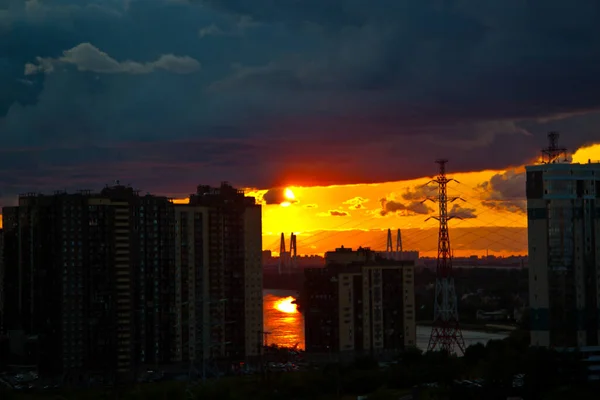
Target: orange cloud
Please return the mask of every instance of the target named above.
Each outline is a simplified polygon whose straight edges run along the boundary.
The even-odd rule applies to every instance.
[[[347,200],[342,203],[345,205],[349,205],[349,207],[348,208],[352,210],[356,210],[365,208],[364,204],[368,202],[370,200],[357,195],[356,197]]]
[[[595,144],[580,148],[572,155],[572,163],[586,163],[590,161],[593,162],[600,162],[600,144]]]
[[[344,217],[349,216],[351,215],[347,212],[339,210],[329,210],[328,212],[324,213],[318,213],[317,215],[323,217],[321,216],[325,216]]]

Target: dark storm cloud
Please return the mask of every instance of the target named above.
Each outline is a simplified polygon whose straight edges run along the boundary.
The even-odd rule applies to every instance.
[[[565,1],[521,2],[515,0],[496,8],[476,1],[447,2],[417,1],[402,2],[374,1],[367,6],[359,1],[303,2],[301,9],[296,3],[260,1],[251,3],[239,1],[208,1],[231,11],[249,13],[259,20],[271,21],[282,20],[293,26],[302,22],[324,27],[329,46],[309,54],[283,58],[265,65],[241,68],[223,82],[222,89],[270,88],[274,92],[295,91],[292,102],[312,93],[316,101],[304,103],[315,108],[327,107],[332,114],[343,114],[348,126],[358,126],[355,132],[344,132],[357,135],[367,129],[393,137],[416,134],[430,141],[430,153],[454,150],[462,161],[475,150],[486,155],[458,164],[455,168],[468,169],[476,165],[498,166],[502,163],[522,163],[541,142],[545,132],[534,122],[538,118],[580,110],[596,110],[599,104],[600,75],[596,72],[600,63],[600,27],[597,23],[600,5],[587,0],[576,7]],[[590,132],[569,132],[565,139],[567,145],[576,146],[585,142]],[[304,125],[304,131],[330,131],[318,120]],[[508,154],[496,150],[507,149],[508,138],[520,141],[524,145]]]
[[[482,204],[487,207],[497,210],[512,212],[525,213],[527,208],[527,204],[525,195],[526,177],[525,171],[513,170],[509,170],[505,172],[496,174],[488,181],[481,183],[478,187],[482,195]]]
[[[434,211],[421,201],[412,201],[408,203],[404,203],[389,199],[384,198],[380,199],[381,208],[378,213],[382,216],[385,216],[389,214],[396,214],[409,216],[412,215],[421,214],[425,215],[429,213]]]
[[[458,204],[453,204],[451,209],[449,210],[448,215],[453,218],[466,219],[473,219],[478,217],[475,213],[477,211],[473,208],[469,208],[463,207]]]
[[[435,157],[450,157],[449,171],[507,167],[528,161],[545,142],[544,133],[555,128],[563,132],[562,142],[571,149],[598,139],[600,73],[600,3],[593,1],[507,1],[495,6],[479,1],[306,0],[300,3],[268,0],[89,0],[9,0],[10,7],[0,13],[0,134],[3,148],[0,166],[5,195],[31,190],[100,185],[114,179],[127,180],[144,190],[187,194],[197,183],[229,180],[240,186],[275,187],[291,184],[324,184],[384,181],[436,174]]]
[[[120,17],[118,2],[109,0],[104,2],[97,1],[82,5],[86,2],[65,1],[21,0],[5,0],[8,6],[0,10],[0,86],[2,90],[0,97],[0,117],[6,116],[10,108],[14,104],[29,106],[37,104],[38,98],[43,88],[43,76],[35,77],[26,77],[24,73],[25,64],[44,54],[53,54],[75,43],[83,33],[71,25],[72,20],[81,22],[91,20],[104,22],[111,18],[116,18]]]
[[[434,198],[438,195],[438,189],[435,185],[431,184],[425,185],[417,186],[412,189],[407,189],[402,195],[403,200],[418,201],[423,201],[427,199]]]
[[[288,198],[285,193],[287,188],[272,188],[267,191],[263,196],[263,200],[267,205],[280,204],[285,202],[292,203],[296,203],[298,200]]]

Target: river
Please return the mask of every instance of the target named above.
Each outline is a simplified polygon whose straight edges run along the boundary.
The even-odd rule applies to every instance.
[[[296,346],[301,349],[304,349],[304,322],[303,315],[297,311],[295,305],[291,303],[297,295],[295,291],[279,290],[263,290],[263,297],[264,321],[264,330],[269,333],[267,340],[267,344],[276,344],[282,346]],[[491,333],[462,330],[466,347],[478,343],[486,344],[489,340],[506,338],[508,334],[498,333]],[[427,348],[431,331],[431,327],[423,326],[417,326],[417,347],[425,351]]]

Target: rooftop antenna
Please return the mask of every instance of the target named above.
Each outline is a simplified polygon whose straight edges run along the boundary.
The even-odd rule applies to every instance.
[[[563,147],[558,147],[558,140],[560,136],[558,132],[549,132],[548,135],[548,147],[542,150],[542,164],[552,164],[560,162],[560,157],[563,156],[563,162],[567,162],[567,149]]]

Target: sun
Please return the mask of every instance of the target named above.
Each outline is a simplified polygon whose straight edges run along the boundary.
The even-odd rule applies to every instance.
[[[290,188],[286,188],[284,191],[284,197],[288,200],[294,200],[296,199],[294,194],[292,190]]]
[[[279,204],[283,207],[288,207],[296,200],[295,196],[293,192],[290,188],[286,188],[283,193],[285,199],[286,200]]]
[[[275,302],[274,308],[279,311],[285,313],[297,313],[297,306],[294,302],[295,298],[291,296],[286,297]]]

